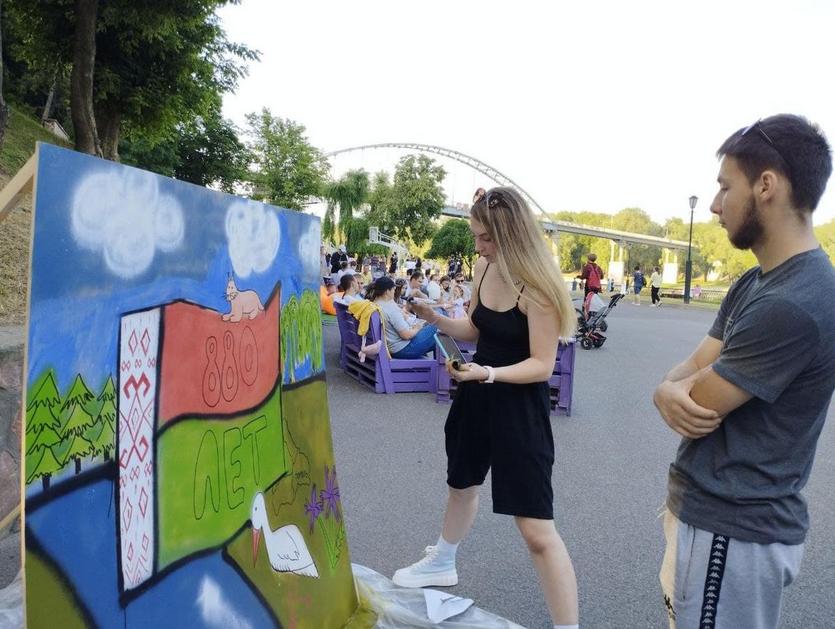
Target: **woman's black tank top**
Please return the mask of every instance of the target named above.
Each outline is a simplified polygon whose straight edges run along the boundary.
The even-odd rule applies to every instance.
[[[482,304],[480,290],[489,267],[489,262],[477,289],[478,303],[472,315],[472,323],[480,330],[474,360],[478,364],[500,367],[517,363],[530,357],[529,329],[527,316],[519,308],[518,301],[512,309],[504,311],[491,310]]]

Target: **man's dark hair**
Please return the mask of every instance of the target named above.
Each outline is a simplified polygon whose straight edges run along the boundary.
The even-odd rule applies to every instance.
[[[640,266],[638,265],[637,264],[634,268],[634,271],[638,271],[640,270]]]
[[[738,130],[727,139],[717,151],[717,157],[731,156],[735,159],[751,184],[766,170],[771,169],[779,172],[790,180],[791,186],[791,202],[796,209],[813,211],[817,206],[832,170],[831,150],[821,130],[802,117],[789,114],[779,114],[759,121],[748,127]]]
[[[410,279],[413,280],[420,281],[422,282],[424,278],[424,274],[420,271],[416,271],[411,274]]]

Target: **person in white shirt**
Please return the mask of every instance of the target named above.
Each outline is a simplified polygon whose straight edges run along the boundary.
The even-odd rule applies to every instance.
[[[360,301],[362,298],[359,294],[360,287],[356,277],[353,274],[347,273],[341,277],[339,285],[339,291],[334,298],[334,302],[341,303],[347,306],[356,301]]]
[[[659,267],[655,265],[650,280],[652,306],[661,306],[661,301],[659,293],[662,283],[662,278]]]
[[[429,282],[426,289],[426,293],[429,299],[435,302],[440,302],[442,289],[438,281],[438,274],[431,274]]]

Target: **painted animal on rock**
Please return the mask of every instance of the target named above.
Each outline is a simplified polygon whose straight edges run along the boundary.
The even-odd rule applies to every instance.
[[[238,322],[244,318],[253,319],[257,317],[259,313],[264,311],[264,307],[257,293],[252,290],[240,291],[236,285],[234,278],[230,275],[227,282],[225,296],[231,307],[230,312],[222,315],[222,321]]]

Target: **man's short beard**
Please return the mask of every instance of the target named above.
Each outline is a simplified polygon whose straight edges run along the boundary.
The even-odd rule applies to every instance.
[[[744,210],[742,223],[733,235],[729,234],[729,240],[734,247],[741,250],[748,250],[761,241],[764,233],[764,229],[754,197],[751,196]]]

